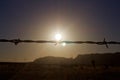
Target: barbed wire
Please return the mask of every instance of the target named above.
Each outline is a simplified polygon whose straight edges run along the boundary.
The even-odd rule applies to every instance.
[[[107,46],[105,47],[108,48],[108,44],[116,44],[120,45],[120,42],[114,41],[107,41],[106,42],[105,37],[103,41],[96,42],[98,41],[68,41],[70,40],[62,41],[48,40],[28,40],[14,39],[0,39],[0,42],[10,42],[16,44],[14,45],[18,45],[20,43],[55,43],[56,45],[59,44],[63,43],[70,44],[92,44],[103,45]]]

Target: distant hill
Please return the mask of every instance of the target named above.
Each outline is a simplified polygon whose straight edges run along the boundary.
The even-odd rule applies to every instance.
[[[70,58],[59,57],[47,56],[48,57],[39,58],[34,61],[34,63],[45,64],[69,64],[74,60]]]
[[[105,65],[118,66],[119,65],[120,67],[120,62],[119,64],[120,58],[120,52],[115,52],[117,53],[102,53],[90,54],[78,55],[75,59],[60,57],[54,57],[50,56],[42,58],[40,58],[36,59],[33,63],[46,64],[71,64],[84,65],[82,64],[87,65],[91,65],[92,63],[92,61],[94,61],[96,65]]]
[[[90,54],[78,55],[75,59],[60,57],[54,57],[50,56],[36,59],[34,62],[26,63],[17,63],[11,62],[13,63],[7,62],[1,62],[0,65],[0,80],[120,80],[120,62],[119,64],[120,58],[120,53],[118,52],[116,53],[102,53]],[[94,61],[95,65],[92,65],[92,61]],[[101,65],[99,66],[95,66],[97,65]]]
[[[119,65],[120,67],[120,62],[119,64],[120,58],[120,53],[118,52],[116,53],[108,53],[96,54],[98,53],[94,54],[90,54],[82,55],[77,56],[74,60],[75,64],[84,64],[89,65],[92,63],[90,62],[94,60],[96,65],[110,65],[114,66]]]

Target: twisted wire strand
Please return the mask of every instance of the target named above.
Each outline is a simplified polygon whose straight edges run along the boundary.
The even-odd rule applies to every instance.
[[[62,41],[48,40],[28,40],[14,39],[0,39],[0,42],[10,42],[15,44],[16,45],[19,43],[60,43],[73,44],[95,44],[100,45],[113,44],[118,44],[119,46],[120,42],[114,41],[106,41],[105,39],[102,41],[97,42],[99,41],[69,41],[71,40]]]

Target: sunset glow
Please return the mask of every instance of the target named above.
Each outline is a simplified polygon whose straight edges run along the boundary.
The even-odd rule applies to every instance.
[[[62,35],[59,33],[58,32],[55,36],[56,41],[60,41],[62,39]]]
[[[63,48],[65,45],[66,47],[66,43],[62,43]]]

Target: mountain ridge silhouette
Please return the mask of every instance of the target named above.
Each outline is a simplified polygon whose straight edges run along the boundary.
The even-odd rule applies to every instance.
[[[120,58],[120,52],[116,52],[114,53],[97,53],[87,54],[79,55],[75,58],[74,59],[72,58],[58,57],[49,56],[41,58],[39,58],[33,61],[33,63],[44,64],[71,64],[84,65],[82,64],[87,65],[91,65],[91,62],[94,61],[95,61],[95,64],[98,65],[107,65],[116,66],[120,66],[120,62],[119,64]]]

